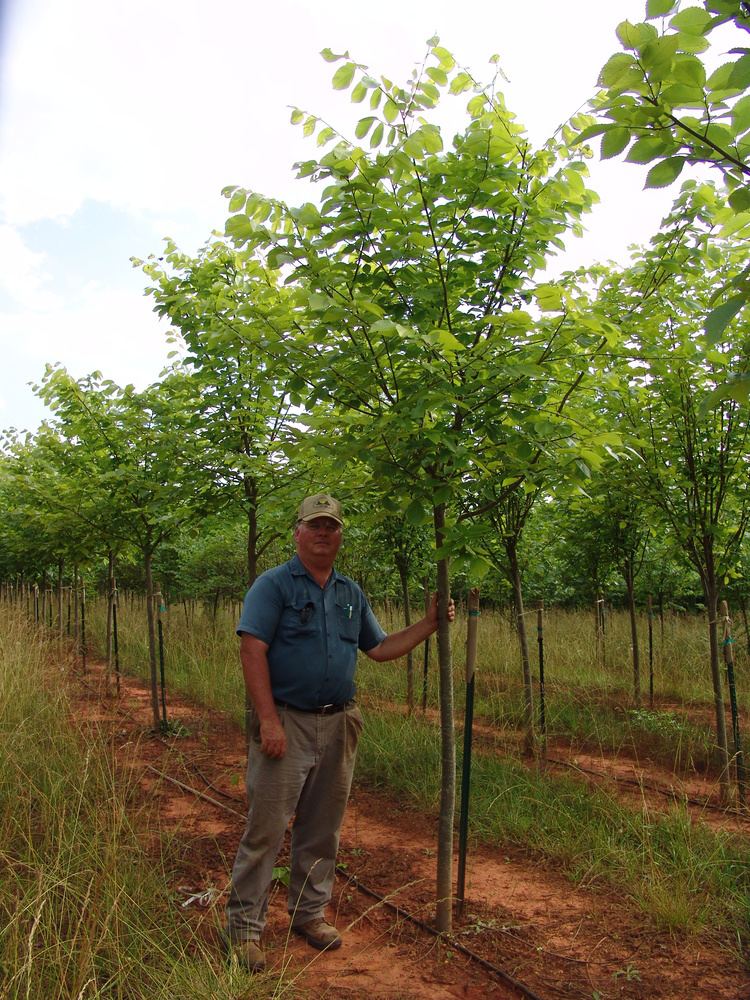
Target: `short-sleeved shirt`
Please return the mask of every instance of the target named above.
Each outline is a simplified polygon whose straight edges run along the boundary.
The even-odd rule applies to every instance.
[[[321,588],[308,573],[296,554],[291,560],[260,575],[246,594],[237,634],[246,633],[266,642],[272,692],[275,700],[304,710],[330,704],[342,704],[353,698],[356,690],[354,678],[358,648],[366,652],[378,645],[386,636],[376,618],[362,589],[351,579],[333,570],[325,587]]]

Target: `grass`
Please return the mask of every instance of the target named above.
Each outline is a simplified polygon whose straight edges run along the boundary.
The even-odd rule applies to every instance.
[[[713,832],[677,808],[665,816],[630,808],[576,780],[532,772],[523,762],[477,751],[472,784],[472,836],[492,845],[516,844],[568,874],[573,881],[589,886],[608,885],[629,898],[660,928],[688,930],[734,926],[744,939],[750,922],[750,850],[747,839]],[[593,621],[579,614],[552,611],[546,615],[547,712],[550,736],[573,744],[659,760],[679,770],[709,767],[713,752],[710,681],[706,664],[703,621],[670,615],[660,644],[655,672],[657,708],[635,707],[630,692],[629,630],[626,616],[611,616],[608,625],[606,662],[597,661],[592,645]],[[428,811],[436,812],[440,766],[439,736],[436,727],[420,717],[405,720],[400,710],[390,710],[406,701],[405,671],[402,664],[376,664],[361,656],[359,670],[360,697],[368,716],[358,764],[358,780],[390,791]],[[242,722],[243,694],[234,631],[235,611],[220,610],[217,621],[199,609],[175,608],[164,618],[168,684]],[[522,718],[517,642],[509,621],[499,614],[485,614],[481,621],[475,718],[500,734],[515,735]],[[144,609],[135,602],[121,610],[121,651],[125,669],[145,676],[147,659]],[[462,642],[465,621],[460,614],[455,627],[455,679],[457,716],[463,711]],[[434,649],[429,672],[428,704],[434,709],[438,700]],[[381,622],[388,631],[401,626],[397,614],[380,609]],[[103,608],[91,615],[93,636],[103,639]],[[415,655],[418,690],[421,694],[422,650]],[[534,660],[536,632],[534,621],[531,650]],[[672,646],[685,658],[680,668]]]
[[[750,931],[750,846],[747,839],[714,832],[692,822],[684,809],[674,808],[667,816],[629,809],[611,796],[570,778],[537,773],[515,761],[480,752],[475,753],[472,766],[471,816],[473,837],[488,844],[514,844],[566,872],[573,882],[589,886],[605,884],[624,893],[663,929],[696,931],[703,928],[736,927],[745,935]],[[438,809],[440,750],[436,729],[423,721],[382,713],[368,716],[358,759],[358,779],[373,787],[385,788],[420,808],[433,813]]]
[[[0,868],[0,996],[9,1000],[147,1000],[224,1000],[270,996],[274,985],[226,966],[219,954],[205,946],[170,898],[169,850],[155,856],[143,843],[154,844],[153,829],[143,828],[147,817],[134,808],[134,790],[121,770],[116,774],[106,740],[93,729],[72,724],[56,644],[35,633],[9,609],[0,606]]]

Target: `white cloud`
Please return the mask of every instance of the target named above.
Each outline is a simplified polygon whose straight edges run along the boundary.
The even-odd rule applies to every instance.
[[[25,407],[20,387],[40,377],[45,362],[60,360],[77,376],[98,368],[118,382],[148,383],[157,376],[166,356],[163,333],[121,254],[109,282],[97,269],[98,286],[90,285],[81,243],[104,260],[101,232],[73,227],[68,243],[56,227],[54,248],[35,233],[37,253],[23,241],[23,227],[36,221],[72,219],[83,204],[95,202],[115,209],[108,218],[147,221],[127,231],[169,234],[190,252],[224,224],[225,204],[218,193],[225,184],[238,184],[294,201],[311,199],[310,187],[293,183],[291,165],[315,149],[289,122],[289,105],[300,105],[335,123],[354,121],[363,111],[329,86],[333,68],[319,58],[320,48],[346,49],[377,72],[402,80],[425,51],[425,40],[433,33],[483,80],[491,76],[487,58],[496,51],[510,83],[501,83],[509,105],[538,143],[578,109],[594,89],[597,70],[618,45],[613,32],[619,19],[642,19],[645,0],[544,0],[523,4],[500,0],[382,0],[365,8],[345,0],[212,0],[132,0],[127,5],[88,0],[5,0],[0,91],[0,288],[8,305],[0,305],[0,348],[3,352],[1,403],[12,421]],[[614,201],[589,220],[591,257],[615,257],[627,243],[648,238],[663,211],[651,195],[641,197],[639,168],[608,162],[597,173],[627,178],[621,183],[595,179],[593,186]],[[158,236],[150,250],[160,253]],[[150,251],[132,246],[139,257]]]
[[[36,310],[50,306],[56,301],[43,289],[48,276],[46,255],[32,250],[28,247],[21,234],[13,226],[0,224],[0,295],[4,295],[14,307],[22,306],[27,309]]]

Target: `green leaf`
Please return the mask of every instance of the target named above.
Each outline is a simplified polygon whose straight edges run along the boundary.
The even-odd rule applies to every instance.
[[[649,170],[644,186],[646,188],[654,188],[665,187],[673,183],[683,170],[686,161],[684,157],[679,156],[675,156],[664,159]]]
[[[603,135],[601,145],[600,155],[602,159],[607,159],[617,155],[625,149],[630,141],[631,137],[631,133],[630,129],[619,126],[610,129]]]
[[[666,140],[660,137],[650,136],[644,136],[635,141],[626,158],[628,162],[641,163],[647,163],[669,151],[675,146],[674,140],[668,139]]]
[[[294,108],[291,113],[290,120],[292,124],[299,124],[304,118],[304,112],[298,108]]]
[[[641,56],[641,62],[649,77],[655,80],[663,80],[670,70],[678,47],[678,38],[673,35],[658,38],[644,46]]]
[[[693,55],[680,54],[675,58],[673,69],[673,77],[676,83],[680,83],[701,88],[705,87],[706,81],[706,74],[705,67],[701,61]]]
[[[368,87],[360,80],[353,89],[351,95],[351,101],[354,103],[360,103],[366,98]]]
[[[588,141],[590,139],[602,134],[609,130],[612,126],[605,124],[594,124],[588,126],[579,132],[575,137],[573,141],[573,145]]]
[[[646,18],[651,19],[666,15],[676,6],[678,0],[647,0],[646,13]]]
[[[543,311],[558,311],[563,308],[562,299],[562,289],[558,286],[550,284],[541,284],[535,289],[534,294],[539,308]]]
[[[471,77],[465,72],[461,70],[453,79],[450,86],[450,93],[456,95],[471,89],[472,85]]]
[[[451,71],[455,65],[455,60],[452,54],[442,46],[435,45],[432,51],[435,56],[439,61],[440,65],[444,70]]]
[[[416,525],[426,524],[430,520],[429,516],[425,510],[423,504],[420,500],[414,499],[405,510],[405,518],[408,523]]]
[[[430,341],[447,353],[453,353],[465,350],[465,346],[460,342],[450,330],[442,328],[435,328],[427,335]]]
[[[377,148],[382,142],[384,131],[384,123],[379,121],[375,129],[374,129],[370,138],[370,148]]]
[[[745,305],[748,301],[748,294],[740,294],[733,297],[714,309],[708,314],[704,327],[705,333],[710,343],[715,343],[720,340],[727,326]]]
[[[481,115],[488,100],[485,94],[477,94],[468,101],[467,105],[467,109],[471,117],[475,119]]]
[[[610,58],[600,72],[598,81],[600,86],[607,87],[615,87],[618,83],[634,66],[634,62],[633,57],[625,53],[617,53]]]
[[[244,191],[240,189],[233,194],[229,202],[229,211],[234,213],[239,211],[244,207],[246,200],[246,196]]]
[[[746,185],[736,188],[729,196],[728,201],[730,206],[736,212],[747,212],[750,208],[750,187]]]
[[[353,79],[356,68],[355,63],[349,62],[338,68],[332,79],[332,85],[334,89],[341,90],[348,88]]]
[[[443,149],[443,143],[439,128],[434,125],[426,125],[421,129],[424,147],[427,152],[433,154],[440,153]]]
[[[733,399],[742,404],[747,405],[750,398],[750,373],[745,372],[735,376],[725,383],[719,385],[704,399],[699,410],[700,415],[704,417],[718,404],[727,399]]]
[[[230,217],[225,224],[225,230],[227,235],[235,241],[244,242],[255,234],[255,229],[252,223],[245,215],[238,214]]]
[[[368,116],[359,120],[355,128],[355,134],[356,138],[361,139],[365,137],[368,133],[377,119],[375,116]]]
[[[711,16],[704,8],[695,6],[685,8],[671,18],[669,23],[672,28],[678,31],[699,35],[704,33],[706,28],[710,25],[712,19]]]
[[[492,567],[487,560],[480,556],[475,555],[470,558],[467,569],[467,573],[470,582],[480,582],[487,574]]]
[[[617,36],[624,48],[636,50],[639,50],[649,43],[656,40],[658,36],[656,29],[652,26],[644,23],[634,24],[626,20],[620,23],[616,30]]]
[[[750,95],[742,98],[736,102],[732,109],[732,124],[735,131],[738,135],[744,133],[750,126]]]
[[[348,57],[348,53],[338,54],[334,53],[330,48],[327,47],[322,50],[320,54],[326,62],[334,62],[339,60],[339,59]]]
[[[735,63],[729,78],[729,88],[746,89],[750,84],[750,55],[744,55]]]
[[[428,67],[426,70],[427,77],[428,75],[432,81],[439,86],[445,86],[447,83],[447,73],[442,69],[434,67]]]
[[[397,104],[389,97],[383,109],[383,114],[387,123],[391,124],[397,119],[399,111]]]

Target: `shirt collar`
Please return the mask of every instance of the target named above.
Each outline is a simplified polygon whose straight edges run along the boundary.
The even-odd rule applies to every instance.
[[[295,553],[289,563],[291,574],[294,576],[306,576],[311,579],[309,572],[302,563],[297,554]],[[341,579],[334,566],[328,581],[327,586]]]

